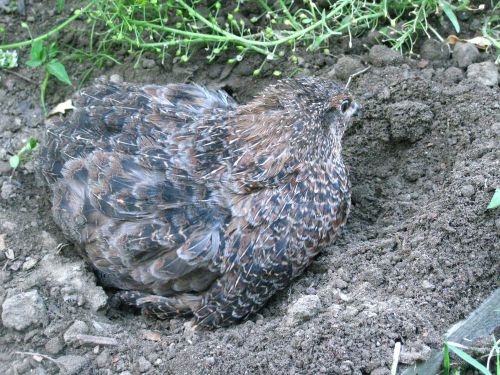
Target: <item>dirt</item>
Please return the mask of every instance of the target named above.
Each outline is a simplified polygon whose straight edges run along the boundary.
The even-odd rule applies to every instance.
[[[368,71],[352,80],[351,89],[363,107],[363,117],[352,125],[344,139],[344,156],[351,172],[354,205],[346,227],[331,248],[325,249],[305,274],[245,323],[213,331],[193,330],[187,319],[160,321],[107,307],[104,291],[52,222],[48,191],[36,178],[30,161],[13,173],[8,166],[8,157],[22,146],[30,135],[40,137],[44,130],[38,87],[13,75],[0,71],[0,189],[0,303],[3,307],[0,329],[0,374],[44,374],[69,373],[92,374],[318,374],[389,374],[395,342],[402,343],[400,368],[429,357],[431,349],[440,349],[448,327],[467,316],[497,287],[500,222],[497,210],[485,210],[495,188],[499,186],[500,93],[498,85],[486,86],[457,65],[440,43],[424,44],[428,61],[417,56],[396,59],[380,46],[368,50],[374,43],[372,35],[355,41],[353,49],[347,49],[345,39],[333,44],[331,56],[303,51],[299,62],[300,74],[346,79],[350,66],[372,66]],[[276,79],[271,73],[275,67],[268,63],[261,78],[253,78],[251,73],[262,61],[256,55],[230,67],[222,62],[207,65],[202,56],[182,65],[171,61],[163,64],[150,54],[136,69],[132,60],[118,66],[108,66],[93,73],[127,81],[163,84],[171,82],[190,81],[227,90],[242,103]],[[26,10],[35,17],[34,32],[45,30],[63,18],[36,4]],[[72,90],[51,82],[47,96],[48,107],[65,99]],[[16,72],[30,80],[41,81],[40,72],[21,66]],[[8,24],[21,18],[14,14],[0,14],[0,23]],[[298,66],[280,63],[284,77]],[[23,32],[20,27],[9,30],[11,39],[17,39]],[[78,77],[80,66],[68,65],[73,79]],[[479,61],[493,60],[492,54],[480,52]],[[474,17],[463,23],[473,25]],[[26,51],[19,60],[26,61]]]

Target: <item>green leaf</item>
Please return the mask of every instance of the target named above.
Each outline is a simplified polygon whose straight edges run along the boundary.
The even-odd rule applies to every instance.
[[[31,55],[31,59],[34,60],[38,60],[42,61],[44,56],[44,50],[43,41],[41,40],[37,40],[32,43]]]
[[[37,146],[38,144],[38,140],[36,138],[30,137],[27,143],[27,149],[30,151],[34,150]]]
[[[490,371],[483,365],[480,363],[475,359],[460,349],[454,346],[453,345],[452,343],[448,342],[447,344],[450,350],[462,359],[467,363],[475,368],[485,375],[492,375]]]
[[[60,81],[69,85],[72,85],[68,75],[64,66],[62,63],[55,59],[49,62],[46,67],[48,73],[56,77]]]
[[[457,33],[461,32],[460,31],[460,26],[457,18],[453,10],[454,8],[447,2],[443,0],[440,0],[440,4],[444,12],[450,21],[453,25]]]
[[[18,166],[20,162],[20,159],[18,155],[15,155],[11,157],[10,156],[9,163],[12,169],[16,169]]]
[[[26,62],[27,65],[31,67],[37,67],[43,64],[46,54],[46,52],[43,45],[43,41],[40,40],[32,42],[31,55],[31,56],[30,60]]]
[[[23,155],[32,151],[37,147],[38,143],[38,142],[35,138],[31,137],[29,139],[23,147],[18,151],[17,155],[22,158]]]
[[[42,61],[38,61],[28,60],[27,62],[26,60],[26,65],[28,65],[30,67],[35,68],[41,65],[42,65]]]
[[[449,353],[448,344],[445,343],[444,346],[443,363],[444,375],[449,375],[450,371],[450,362]]]
[[[500,206],[500,188],[496,188],[495,192],[492,198],[487,207],[487,209],[492,209],[496,208]]]

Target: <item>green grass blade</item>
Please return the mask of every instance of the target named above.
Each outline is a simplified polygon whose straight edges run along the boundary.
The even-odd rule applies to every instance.
[[[57,12],[60,13],[61,13],[64,7],[64,0],[58,0],[57,3]]]
[[[449,375],[450,371],[450,362],[449,353],[448,344],[445,343],[444,346],[443,361],[443,365],[444,375]]]
[[[457,33],[461,32],[460,31],[460,26],[457,18],[453,10],[453,7],[447,2],[443,0],[439,2],[444,12],[450,21],[453,25]]]
[[[450,350],[467,363],[475,368],[485,375],[492,375],[490,371],[483,365],[480,363],[475,359],[465,352],[449,343],[447,343]]]
[[[496,188],[495,192],[489,203],[487,207],[487,209],[492,209],[496,208],[500,206],[500,188]]]

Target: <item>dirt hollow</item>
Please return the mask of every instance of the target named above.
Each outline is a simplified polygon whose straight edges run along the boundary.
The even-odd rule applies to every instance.
[[[300,74],[321,76],[345,82],[353,67],[372,67],[352,82],[351,89],[363,107],[363,117],[352,125],[344,139],[344,155],[351,174],[353,189],[353,209],[345,229],[332,247],[325,250],[301,278],[273,298],[267,306],[245,323],[213,331],[194,331],[187,320],[160,321],[106,307],[106,294],[71,246],[66,244],[51,218],[47,189],[36,180],[31,161],[12,174],[7,159],[32,135],[40,137],[44,130],[37,85],[0,71],[0,303],[3,307],[0,328],[0,373],[5,374],[270,374],[389,374],[395,342],[402,342],[400,368],[429,357],[431,349],[440,349],[448,327],[467,316],[497,287],[500,220],[497,210],[485,210],[495,188],[500,185],[498,150],[500,135],[500,97],[498,84],[486,85],[454,58],[438,43],[425,43],[420,57],[396,59],[369,38],[356,40],[350,51],[343,40],[331,47],[332,55],[304,52],[299,60]],[[124,65],[110,66],[93,74],[136,82],[159,83],[190,81],[227,90],[242,103],[273,81],[271,61],[260,78],[252,78],[251,71],[260,65],[260,57],[251,57],[232,67],[222,62],[208,65],[201,56],[184,65],[171,61],[163,64],[147,54],[145,62],[134,68],[135,60],[125,59]],[[49,107],[65,99],[72,91],[52,82],[46,96]],[[45,8],[36,8],[34,31],[46,29],[57,21]],[[16,72],[39,83],[40,72],[22,66]],[[0,21],[10,25],[18,16],[2,14]],[[280,63],[285,77],[298,66]],[[493,57],[481,51],[475,62],[492,61]],[[78,80],[79,66],[68,66],[74,80]],[[306,306],[307,314],[296,312]],[[35,356],[18,352],[40,353]]]

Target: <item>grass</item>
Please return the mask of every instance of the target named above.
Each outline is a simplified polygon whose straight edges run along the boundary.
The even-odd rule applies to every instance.
[[[460,25],[455,12],[466,10],[478,10],[470,7],[470,0],[384,0],[378,1],[356,0],[328,0],[327,6],[319,7],[314,1],[305,0],[298,5],[296,1],[286,0],[271,1],[263,0],[224,2],[217,1],[207,8],[201,0],[190,1],[178,0],[159,1],[155,0],[91,0],[83,8],[76,11],[64,21],[44,34],[21,41],[0,46],[0,50],[16,49],[45,41],[70,26],[75,20],[82,18],[86,20],[88,27],[80,32],[87,32],[90,43],[88,51],[79,51],[79,56],[113,58],[111,51],[125,47],[129,53],[140,59],[144,52],[151,51],[164,60],[167,55],[175,55],[178,62],[188,62],[194,52],[202,49],[208,61],[223,59],[230,64],[236,63],[252,52],[264,56],[263,62],[287,57],[293,62],[298,60],[294,53],[299,46],[310,51],[322,50],[329,54],[328,43],[333,36],[348,36],[350,44],[354,37],[372,30],[378,30],[381,35],[381,41],[402,52],[412,53],[417,40],[424,36],[433,36],[444,40],[431,25],[431,20],[444,17],[450,21],[456,32],[460,33]],[[483,33],[498,45],[498,15],[484,26]],[[61,13],[65,1],[57,0],[57,10]],[[262,66],[253,72],[257,77],[262,71]],[[273,75],[279,76],[281,72],[274,70]],[[250,4],[252,8],[250,15],[247,8]]]
[[[491,13],[492,15],[486,19],[482,28],[482,32],[483,36],[489,40],[492,44],[496,52],[496,64],[500,66],[500,2],[497,2],[493,9]]]
[[[469,5],[469,0],[461,0],[455,6],[443,0],[363,1],[340,0],[330,2],[328,7],[320,8],[312,1],[304,1],[302,6],[296,6],[294,1],[252,1],[258,4],[257,9],[251,17],[242,16],[241,7],[245,2],[234,2],[232,7],[223,7],[220,1],[207,8],[203,7],[199,1],[188,2],[183,0],[161,2],[139,0],[133,1],[116,0],[112,1],[94,1],[94,6],[85,10],[92,30],[91,41],[97,41],[96,50],[104,51],[117,44],[127,46],[129,53],[141,54],[147,50],[153,51],[164,58],[166,54],[174,53],[181,62],[186,62],[197,47],[203,48],[210,62],[225,52],[231,55],[226,61],[231,64],[240,61],[249,53],[257,53],[269,60],[292,55],[298,45],[310,51],[315,51],[325,47],[332,36],[345,36],[351,38],[370,30],[380,30],[384,41],[397,50],[411,52],[417,39],[432,29],[427,20],[435,14],[447,16],[459,32],[459,25],[454,12],[467,9]]]
[[[463,350],[467,348],[459,344],[451,342],[446,342],[444,346],[443,365],[443,371],[444,375],[451,375],[449,374],[457,375],[467,373],[468,369],[473,369],[484,375],[494,375],[492,374],[500,375],[500,340],[496,340],[493,336],[493,345],[484,365]],[[463,365],[459,366],[460,365],[452,366],[451,363],[450,352],[455,355],[463,361]],[[494,367],[493,371],[490,371],[490,366],[492,363],[494,359]]]
[[[1,46],[0,50],[18,48],[47,39],[67,27],[78,18],[83,17],[87,20],[90,43],[89,54],[100,53],[107,54],[118,47],[126,46],[129,53],[140,56],[146,51],[153,51],[163,59],[168,54],[175,54],[181,62],[187,62],[195,49],[203,48],[208,60],[212,61],[223,55],[228,63],[235,63],[242,60],[248,53],[256,53],[265,56],[268,61],[283,57],[291,57],[298,45],[310,51],[326,48],[332,36],[345,36],[350,39],[370,30],[379,30],[383,36],[382,41],[400,51],[412,52],[416,41],[424,35],[434,35],[442,39],[428,21],[432,18],[446,17],[453,25],[458,34],[461,27],[455,13],[470,8],[468,0],[449,1],[441,0],[409,0],[355,1],[347,0],[329,1],[328,6],[320,8],[314,1],[306,0],[300,5],[291,0],[268,1],[262,0],[227,2],[233,4],[228,7],[218,1],[208,8],[200,1],[171,0],[167,1],[147,0],[91,0],[82,9],[78,10],[59,25],[37,37]],[[243,17],[241,8],[250,3],[255,4],[252,14]],[[62,10],[64,2],[58,1],[58,11]]]

